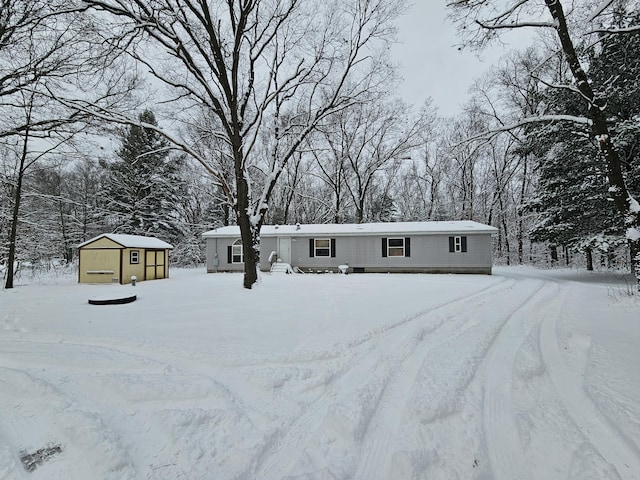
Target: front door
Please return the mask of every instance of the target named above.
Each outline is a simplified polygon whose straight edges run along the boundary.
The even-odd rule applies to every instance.
[[[279,238],[278,255],[278,259],[285,263],[291,264],[291,238]]]

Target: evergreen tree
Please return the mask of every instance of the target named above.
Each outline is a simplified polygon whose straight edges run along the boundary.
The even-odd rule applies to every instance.
[[[611,192],[607,192],[607,174],[597,145],[587,126],[558,124],[530,129],[529,141],[540,158],[538,195],[531,205],[541,213],[540,222],[532,229],[532,240],[547,241],[585,251],[589,257],[592,249],[607,251],[613,246],[624,243],[625,229],[622,220],[611,211]],[[600,96],[607,99],[608,120],[613,139],[616,145],[624,167],[623,173],[630,193],[636,197],[640,191],[640,123],[637,118],[640,113],[640,32],[626,35],[605,35],[597,46],[586,53],[589,58],[589,75],[598,84],[603,86]],[[581,100],[566,90],[552,90],[547,92],[546,98],[550,113],[564,113],[577,116],[586,116],[586,107]]]
[[[118,158],[113,162],[103,164],[107,171],[107,175],[105,192],[107,197],[106,202],[113,216],[110,220],[112,230],[117,233],[122,233],[155,236],[171,242],[178,241],[180,234],[180,223],[176,213],[175,206],[180,190],[180,157],[170,156],[167,141],[153,129],[139,126],[130,126],[122,134],[122,144],[117,153]],[[147,109],[138,117],[142,124],[157,125],[154,114]]]
[[[619,153],[622,158],[623,167],[630,193],[636,198],[640,193],[640,30],[619,35],[603,35],[597,47],[591,52],[590,71],[596,81],[605,86],[603,95],[607,100],[607,109],[610,114],[609,120],[612,124],[612,136],[618,147]],[[636,13],[631,19],[625,19],[623,14],[616,14],[615,26],[619,28],[640,24],[640,13]]]
[[[534,206],[541,214],[539,221],[530,232],[533,241],[546,241],[556,245],[563,245],[589,254],[592,249],[602,247],[604,238],[615,236],[621,237],[624,233],[622,222],[611,210],[606,192],[607,178],[596,147],[589,140],[587,136],[575,136],[575,126],[563,125],[555,125],[541,130],[542,135],[537,139],[543,150],[539,164],[538,195],[528,207]]]

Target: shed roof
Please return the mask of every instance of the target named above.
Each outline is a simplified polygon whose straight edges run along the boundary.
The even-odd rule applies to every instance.
[[[125,248],[159,249],[173,249],[173,246],[168,243],[153,237],[141,236],[137,235],[105,233],[97,236],[78,245],[79,249],[102,238],[107,238],[121,245]]]
[[[377,235],[432,234],[496,233],[499,229],[473,221],[435,221],[431,222],[400,222],[378,223],[348,224],[311,224],[289,225],[262,225],[260,235],[264,237],[275,236],[295,236],[328,235],[341,236],[364,235],[370,236]],[[203,238],[236,237],[240,236],[239,226],[227,226],[203,233]]]

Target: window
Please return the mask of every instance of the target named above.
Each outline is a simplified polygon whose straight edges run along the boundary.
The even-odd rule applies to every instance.
[[[131,250],[130,253],[130,264],[139,264],[139,250]]]
[[[242,263],[244,262],[243,253],[243,248],[241,239],[237,239],[232,246],[232,263]]]
[[[404,238],[388,238],[388,257],[404,257]]]
[[[410,240],[409,236],[404,238],[382,238],[382,257],[410,257]]]
[[[315,239],[314,256],[317,257],[330,257],[330,239]]]
[[[449,252],[454,253],[467,252],[467,236],[449,236]]]
[[[336,257],[336,239],[315,239],[311,238],[309,241],[309,255],[311,258],[318,257]]]
[[[228,263],[233,264],[244,263],[243,248],[241,239],[237,239],[232,245],[228,246]]]

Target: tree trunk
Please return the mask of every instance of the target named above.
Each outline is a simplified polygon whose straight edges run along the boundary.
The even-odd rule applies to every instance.
[[[505,233],[504,237],[505,247],[506,261],[506,265],[510,265],[510,245],[508,235],[508,230],[507,226],[506,221],[503,216],[502,224],[503,222],[503,228]]]
[[[522,217],[521,215],[519,216],[518,225],[517,241],[518,247],[518,264],[522,265],[524,262],[523,243],[524,233]]]
[[[504,201],[503,203],[502,193],[498,195],[500,211],[501,221],[503,227],[504,233],[504,237],[506,256],[506,264],[510,266],[510,251],[509,234],[509,230],[507,224],[505,212]]]
[[[502,230],[501,228],[498,228],[497,247],[497,253],[498,257],[502,257],[502,239],[503,235]]]
[[[66,219],[66,215],[64,209],[64,203],[60,200],[58,200],[58,207],[60,219],[60,232],[62,236],[62,240],[64,247],[63,257],[65,261],[65,264],[70,264],[73,259],[73,250],[71,246],[71,242],[69,238],[69,234]],[[59,188],[57,193],[60,199],[62,197],[62,192]]]
[[[587,271],[593,271],[593,256],[592,249],[590,248],[586,248],[585,252],[586,258],[586,267]]]
[[[14,266],[16,249],[17,229],[21,196],[22,182],[23,177],[22,170],[22,162],[15,189],[13,211],[9,239],[9,248],[8,255],[7,274],[5,288],[9,289],[13,288],[14,274]]]
[[[524,207],[525,200],[528,164],[528,159],[527,155],[524,155],[523,160],[523,175],[520,193],[519,205],[517,209],[518,227],[517,239],[518,241],[518,256],[519,264],[523,264],[524,262],[523,244],[524,232]]]
[[[361,224],[359,223],[363,223],[364,217],[364,199],[361,197],[356,207],[356,223]]]
[[[230,206],[226,203],[224,203],[222,207],[223,211],[223,225],[225,226],[229,226],[230,214]]]
[[[640,238],[629,241],[629,245],[631,260],[631,270],[634,274],[638,282],[638,287],[640,291]]]
[[[5,289],[12,289],[14,286],[14,266],[16,254],[17,226],[18,227],[20,205],[22,196],[22,189],[25,166],[28,150],[28,146],[30,115],[29,115],[24,135],[23,147],[21,152],[20,161],[14,196],[14,201],[9,239],[9,245],[7,271]]]
[[[550,245],[550,254],[552,263],[557,263],[558,261],[558,255],[557,246],[555,245]]]
[[[243,286],[250,290],[257,281],[257,270],[259,263],[259,230],[255,226],[251,224],[249,216],[245,213],[238,212],[238,224],[240,228],[243,248],[244,266],[244,277]]]
[[[434,220],[434,214],[433,216],[435,201],[436,203],[436,190],[433,181],[431,182],[430,195],[430,203],[427,215],[427,219],[431,221]]]
[[[244,171],[236,176],[237,180],[237,197],[236,212],[238,225],[240,229],[243,249],[244,263],[244,279],[243,284],[244,288],[251,289],[253,285],[257,282],[257,268],[259,264],[259,227],[253,224],[249,215],[249,187]],[[237,165],[241,164],[238,161]]]

